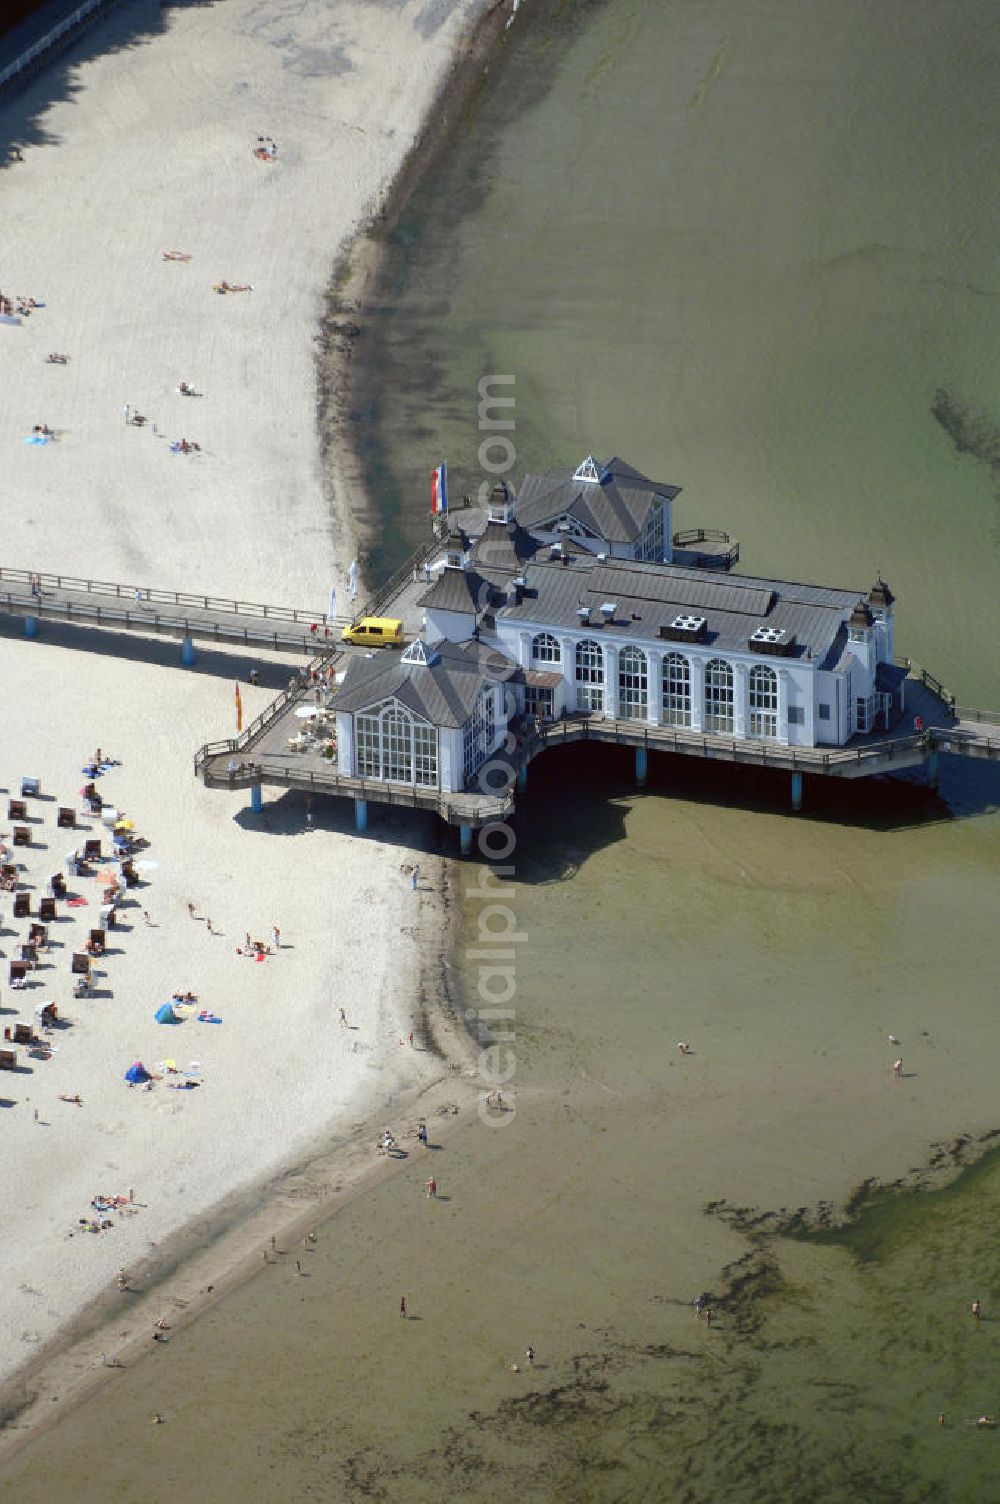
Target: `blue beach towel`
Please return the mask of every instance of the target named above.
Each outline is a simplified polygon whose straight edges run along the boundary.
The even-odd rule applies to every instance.
[[[37,435],[33,434],[24,437],[24,443],[31,445],[46,445],[50,442],[49,438],[43,435]]]

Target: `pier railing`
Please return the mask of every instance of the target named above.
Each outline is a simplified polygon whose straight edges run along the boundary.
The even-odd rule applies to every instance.
[[[89,20],[96,20],[101,11],[109,9],[118,0],[85,0],[43,36],[17,56],[13,61],[0,71],[0,93],[9,85],[26,80],[54,54],[71,43]]]
[[[41,591],[41,605],[45,606],[45,592],[65,592],[152,606],[159,605],[274,621],[295,623],[306,626],[323,625],[326,620],[324,611],[290,608],[190,592],[164,590],[141,586],[87,579],[65,574],[41,573],[23,569],[0,567],[0,582],[27,586],[27,599],[32,599],[33,585]]]
[[[450,795],[437,789],[349,777],[333,769],[313,768],[262,759],[238,761],[234,768],[216,769],[206,767],[213,759],[228,755],[234,761],[233,743],[229,742],[209,743],[196,754],[194,769],[215,787],[226,786],[236,789],[254,782],[293,787],[298,790],[336,795],[433,812],[454,824],[460,807],[461,821],[474,825],[502,818],[513,808],[513,794],[498,796]]]
[[[366,616],[379,616],[383,608],[396,596],[403,585],[415,578],[416,572],[428,557],[440,548],[441,538],[433,536],[407,558],[406,562],[358,609],[352,619],[354,623]]]
[[[280,717],[299,701],[303,700],[313,684],[313,672],[323,674],[342,659],[343,653],[333,652],[315,657],[301,673],[294,676],[289,685],[267,704],[264,710],[235,737],[205,744],[195,754],[194,764],[196,773],[200,773],[208,761],[215,757],[244,752]]]

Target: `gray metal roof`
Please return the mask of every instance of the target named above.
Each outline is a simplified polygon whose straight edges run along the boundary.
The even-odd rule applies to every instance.
[[[376,657],[352,656],[334,703],[336,710],[353,714],[393,698],[418,715],[439,726],[460,727],[469,719],[483,685],[506,682],[518,667],[500,651],[473,639],[459,645],[442,640],[427,646],[432,662],[427,666],[405,662],[396,654],[381,649]]]
[[[514,513],[519,524],[531,530],[567,513],[599,538],[612,542],[633,542],[641,533],[656,494],[672,500],[681,488],[651,480],[617,456],[600,467],[601,482],[575,480],[573,471],[554,470],[541,477],[527,473],[517,493]]]
[[[652,640],[681,613],[705,616],[707,626],[702,645],[732,651],[752,651],[748,639],[757,625],[781,628],[796,640],[797,657],[827,658],[860,594],[856,591],[731,575],[722,580],[699,571],[681,567],[608,560],[589,567],[581,560],[567,563],[531,563],[522,570],[528,586],[521,604],[506,606],[497,613],[501,620],[525,621],[541,626],[581,628],[579,608],[590,606],[592,619],[585,630],[614,637]],[[617,605],[613,621],[604,626],[600,608],[605,602]]]
[[[493,571],[502,570],[517,574],[523,562],[534,555],[541,545],[523,528],[514,524],[510,526],[501,522],[489,520],[473,548],[471,558],[477,566]]]
[[[495,591],[488,581],[476,571],[445,567],[434,582],[415,602],[418,607],[458,612],[473,613],[487,609],[494,599]]]

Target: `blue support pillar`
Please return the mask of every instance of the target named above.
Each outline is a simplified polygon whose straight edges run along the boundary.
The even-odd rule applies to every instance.
[[[635,774],[637,784],[641,787],[645,785],[647,779],[648,765],[648,752],[646,747],[637,747],[635,750]]]
[[[463,857],[470,857],[472,848],[472,827],[464,824],[460,825],[460,852]]]
[[[935,789],[938,785],[939,773],[938,761],[939,755],[936,747],[930,754],[926,762],[927,778],[928,784]]]
[[[528,780],[528,764],[525,762],[518,767],[517,774],[517,787],[520,792],[526,789]]]
[[[263,808],[262,789],[262,785],[258,782],[254,782],[251,786],[250,790],[251,796],[251,812],[255,814],[260,814]]]
[[[803,792],[803,774],[800,772],[793,772],[791,776],[791,799],[793,810],[797,812],[802,810]]]
[[[38,618],[32,615],[26,615],[24,619],[24,635],[28,638],[33,638],[37,637],[38,631]]]
[[[190,636],[185,636],[182,642],[181,649],[181,658],[183,666],[193,666],[195,662],[195,651],[193,641]]]
[[[356,829],[359,833],[363,833],[367,831],[368,823],[368,816],[367,801],[356,797],[355,802],[355,821]]]

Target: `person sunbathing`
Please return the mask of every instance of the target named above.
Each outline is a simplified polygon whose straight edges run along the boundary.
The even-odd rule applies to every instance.
[[[58,1098],[61,1101],[75,1105],[83,1105],[82,1097],[78,1094],[72,1095],[61,1093]]]
[[[176,250],[172,251],[164,251],[161,258],[166,261],[189,262],[192,258],[191,254]]]
[[[48,363],[62,364],[63,365],[67,364],[69,357],[63,353],[50,353],[47,358]]]

